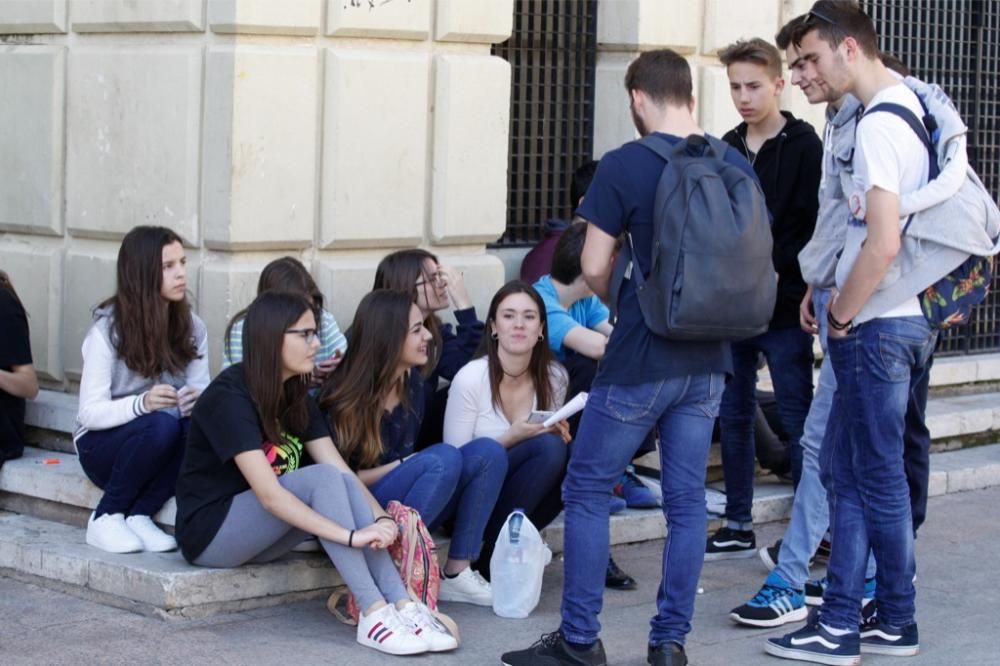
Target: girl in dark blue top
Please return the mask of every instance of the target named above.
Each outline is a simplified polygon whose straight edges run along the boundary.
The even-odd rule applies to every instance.
[[[441,600],[493,605],[490,585],[469,566],[479,555],[486,524],[495,505],[507,471],[507,454],[503,447],[493,439],[475,440],[459,449],[447,444],[436,444],[415,453],[415,442],[423,419],[425,381],[418,370],[427,366],[435,338],[425,325],[425,314],[406,292],[375,289],[362,300],[348,333],[350,353],[325,383],[320,394],[320,407],[327,412],[333,437],[341,453],[382,506],[394,499],[417,510],[431,530],[446,521],[453,523],[452,538],[439,596]]]

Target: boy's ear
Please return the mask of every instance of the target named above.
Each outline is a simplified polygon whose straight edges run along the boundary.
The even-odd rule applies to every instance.
[[[785,79],[782,77],[777,77],[775,80],[775,85],[776,95],[780,95],[784,88],[785,84]]]

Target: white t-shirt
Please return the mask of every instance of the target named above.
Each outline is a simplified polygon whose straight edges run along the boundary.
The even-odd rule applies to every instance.
[[[849,204],[852,214],[859,218],[864,217],[866,193],[874,187],[899,195],[915,191],[927,183],[928,169],[928,154],[925,145],[905,121],[892,113],[878,112],[862,118],[857,127],[853,164],[854,193],[850,196]],[[867,226],[852,220],[847,227],[844,251],[837,267],[837,286],[843,287],[867,236]],[[891,102],[909,108],[919,119],[925,114],[918,98],[908,87],[901,83],[879,91],[870,101],[868,108],[884,102]],[[913,298],[878,317],[921,316],[920,302],[915,293]],[[906,218],[900,218],[900,231],[906,222]],[[889,275],[899,267],[894,264],[889,270]]]
[[[455,446],[461,446],[476,438],[483,437],[497,438],[509,429],[511,424],[501,410],[493,407],[487,358],[481,357],[466,364],[455,376],[450,385],[443,430],[444,441]],[[554,403],[551,409],[558,409],[564,404],[568,381],[565,370],[557,363],[552,363],[549,371]],[[532,410],[537,409],[537,398],[532,401]]]

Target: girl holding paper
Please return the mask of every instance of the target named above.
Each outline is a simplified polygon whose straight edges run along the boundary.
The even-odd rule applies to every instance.
[[[568,379],[565,370],[553,357],[545,338],[546,316],[543,301],[533,287],[523,281],[512,281],[500,289],[491,301],[486,324],[487,330],[480,347],[479,357],[465,365],[452,380],[445,414],[444,440],[460,448],[472,440],[486,437],[494,440],[507,450],[507,473],[495,507],[487,524],[484,536],[485,544],[479,560],[480,572],[488,575],[488,562],[497,536],[508,514],[515,508],[522,508],[539,529],[543,527],[532,514],[539,503],[560,481],[566,464],[570,429],[564,420],[548,428],[531,416],[532,412],[557,410],[564,404]]]

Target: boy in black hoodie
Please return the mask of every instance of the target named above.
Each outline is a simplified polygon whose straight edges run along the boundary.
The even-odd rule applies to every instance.
[[[823,147],[812,126],[779,108],[779,97],[784,85],[779,52],[775,46],[759,38],[734,43],[720,52],[720,59],[727,68],[732,99],[744,121],[722,138],[748,158],[759,178],[773,221],[773,262],[779,278],[777,299],[769,330],[760,336],[732,344],[734,373],[723,395],[720,413],[722,456],[727,498],[726,525],[708,539],[705,560],[752,556],[756,549],[751,514],[753,494],[755,389],[759,353],[766,356],[783,427],[790,440],[793,480],[797,481],[801,466],[800,440],[811,400],[813,356],[811,336],[799,329],[798,306],[807,290],[796,257],[813,234],[818,208],[818,195]]]

